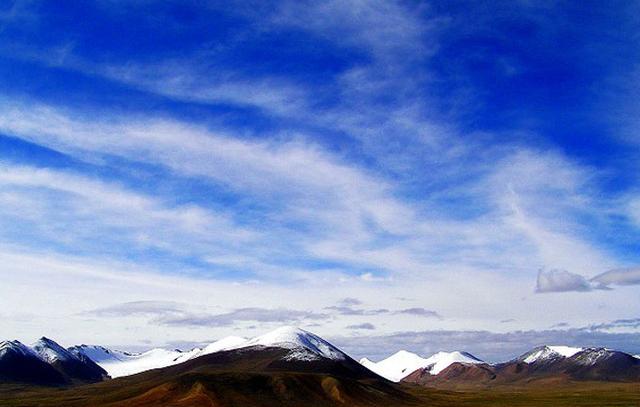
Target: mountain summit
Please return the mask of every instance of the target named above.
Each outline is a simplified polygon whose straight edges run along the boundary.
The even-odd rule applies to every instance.
[[[31,349],[17,340],[12,341],[4,341],[0,342],[0,382],[17,382],[41,385],[60,385],[65,383],[65,378],[59,371],[43,360]]]
[[[347,355],[337,348],[325,340],[318,336],[305,330],[298,328],[289,326],[285,326],[248,341],[240,346],[243,347],[259,346],[270,347],[275,347],[289,349],[290,351],[286,358],[292,360],[316,360],[320,358],[324,358],[334,360],[343,360],[347,359]]]

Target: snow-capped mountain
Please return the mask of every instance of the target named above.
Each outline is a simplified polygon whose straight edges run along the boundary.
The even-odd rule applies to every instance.
[[[51,364],[57,361],[65,361],[75,359],[77,359],[76,356],[63,347],[58,344],[54,341],[45,337],[43,337],[31,345],[31,349],[45,361]]]
[[[84,356],[89,358],[95,362],[100,364],[100,363],[112,361],[118,361],[128,356],[132,356],[131,353],[114,350],[102,346],[90,345],[81,344],[83,345],[78,345],[68,348],[69,351],[77,356]]]
[[[493,365],[485,364],[466,364],[454,363],[436,375],[428,374],[419,369],[402,380],[428,386],[452,388],[478,385],[483,386],[495,385],[527,384],[542,380],[552,379],[556,382],[571,381],[635,381],[640,380],[640,360],[623,352],[602,348],[583,348],[564,346],[539,346],[510,361]]]
[[[174,365],[217,352],[237,349],[261,347],[268,348],[281,348],[289,350],[283,360],[294,361],[311,361],[323,359],[336,360],[345,360],[349,357],[343,352],[325,340],[312,333],[296,327],[285,326],[249,340],[241,337],[233,336],[226,337],[201,348],[195,348],[189,351],[169,350],[158,348],[141,353],[132,353],[113,350],[101,346],[89,345],[80,345],[69,348],[71,353],[84,355],[94,361],[109,373],[113,378],[131,375],[148,370]]]
[[[93,345],[80,345],[69,348],[69,351],[77,355],[84,355],[92,360],[108,372],[109,376],[115,378],[134,374],[149,370],[178,364],[200,356],[236,347],[246,342],[246,339],[234,336],[230,336],[214,342],[203,348],[196,348],[189,351],[169,350],[157,348],[141,353],[133,353],[109,349],[105,347]]]
[[[266,334],[252,339],[237,347],[251,347],[255,346],[274,347],[289,349],[290,351],[286,358],[289,360],[316,360],[322,358],[333,360],[343,360],[347,359],[347,355],[327,341],[312,333],[296,327],[285,326],[277,329]]]
[[[307,361],[318,360],[323,358],[333,360],[346,360],[348,356],[327,341],[312,333],[296,327],[285,326],[249,340],[235,336],[229,336],[214,342],[202,348],[195,348],[189,351],[169,350],[158,348],[141,353],[131,353],[113,350],[101,346],[89,345],[78,345],[69,349],[71,353],[81,354],[91,359],[108,372],[110,376],[114,378],[130,375],[157,368],[169,366],[185,362],[206,355],[222,351],[254,347],[277,348],[283,348],[289,351],[284,359],[295,361]]]
[[[154,349],[141,353],[130,353],[118,351],[114,351],[104,348],[105,352],[97,352],[96,349],[102,347],[89,347],[94,352],[88,353],[83,353],[87,347],[77,347],[73,349],[81,354],[91,358],[90,354],[98,359],[92,359],[106,371],[113,378],[135,374],[144,371],[174,364],[175,359],[179,357],[182,353],[178,351],[171,351],[163,349]]]
[[[108,375],[107,371],[102,368],[89,358],[80,357],[71,352],[49,338],[43,337],[33,344],[30,348],[45,362],[52,366],[70,380],[75,380],[85,382],[97,382],[105,379]]]
[[[32,349],[27,346],[16,340],[10,341],[0,341],[0,358],[10,354],[15,354],[28,357],[37,357],[36,353]]]
[[[57,370],[38,356],[32,349],[16,340],[0,342],[0,382],[17,382],[44,385],[59,385],[65,383],[65,377]]]
[[[416,354],[402,350],[387,358],[379,362],[373,362],[365,358],[361,359],[360,363],[369,369],[383,377],[395,382],[399,382],[404,378],[417,370],[423,369],[431,375],[436,375],[449,366],[454,363],[476,364],[485,362],[468,353],[456,351],[452,352],[439,352],[428,358],[423,358]]]
[[[533,349],[519,357],[518,360],[528,364],[544,362],[570,357],[584,350],[582,349],[584,348],[564,346],[549,346],[545,345]]]

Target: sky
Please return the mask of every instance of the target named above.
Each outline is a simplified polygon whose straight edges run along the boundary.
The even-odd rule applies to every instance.
[[[467,350],[486,360],[505,360],[540,344],[605,346],[640,354],[640,103],[640,2],[557,1],[277,1],[66,1],[8,0],[0,8],[0,338],[31,342],[44,334],[66,345],[89,343],[136,350],[157,346],[188,347],[230,335],[254,336],[285,324],[303,327],[335,342],[354,356],[380,359],[402,348],[426,355],[436,351]]]

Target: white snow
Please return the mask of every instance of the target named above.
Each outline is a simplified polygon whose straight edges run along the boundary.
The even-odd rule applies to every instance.
[[[347,358],[345,354],[337,348],[317,335],[296,327],[285,326],[277,329],[266,334],[252,339],[243,344],[241,347],[261,346],[268,347],[278,347],[292,350],[286,357],[289,360],[316,360],[320,358],[325,358],[335,360],[343,360]]]
[[[119,352],[117,358],[95,362],[107,371],[109,375],[113,378],[130,375],[153,369],[172,365],[177,357],[182,353],[178,351],[173,351],[157,348],[143,353],[135,354],[128,354],[123,352]]]
[[[472,364],[483,363],[483,361],[468,353],[455,351],[453,352],[439,352],[426,360],[430,362],[433,362],[433,366],[431,367],[430,372],[433,376],[438,374],[452,364],[457,362],[462,363],[468,363]]]
[[[0,357],[4,356],[7,352],[14,351],[26,356],[32,356],[38,358],[40,357],[31,349],[27,346],[16,340],[11,341],[0,341]]]
[[[43,360],[49,363],[53,363],[57,361],[65,361],[77,359],[75,355],[55,342],[45,337],[43,337],[31,345],[32,350]]]
[[[205,347],[202,351],[201,355],[212,354],[220,351],[233,349],[241,347],[248,342],[246,338],[235,336],[229,336],[224,338],[210,344]]]
[[[373,362],[365,358],[360,361],[361,364],[377,374],[391,381],[398,382],[402,379],[416,370],[427,366],[426,359],[421,357],[416,354],[402,350],[379,362]]]
[[[640,354],[636,355],[633,355],[634,357],[640,359]]]
[[[84,344],[69,348],[69,351],[77,355],[79,354],[83,354],[90,359],[98,364],[103,363],[114,362],[126,360],[131,356],[137,355],[116,350],[112,350],[101,346],[91,345],[84,345]]]
[[[212,343],[202,348],[195,348],[190,351],[182,353],[175,361],[176,363],[180,363],[202,356],[226,350],[236,349],[243,346],[247,342],[246,338],[234,336],[229,336]]]
[[[559,357],[567,358],[572,356],[583,350],[583,348],[564,346],[545,346],[534,352],[528,355],[523,361],[528,364],[530,364],[539,361],[547,360]]]
[[[177,350],[169,350],[158,348],[141,353],[131,353],[115,350],[108,349],[102,346],[86,345],[82,345],[71,348],[73,352],[80,352],[84,354],[108,372],[112,378],[126,376],[149,370],[173,365],[188,361],[197,357],[236,347],[246,342],[246,339],[238,337],[227,337],[212,343],[203,348],[196,348],[186,352],[181,352]]]
[[[387,358],[379,362],[373,362],[366,358],[360,360],[361,364],[379,375],[386,378],[391,381],[398,382],[416,370],[424,368],[432,375],[436,375],[455,362],[466,363],[482,363],[484,362],[468,353],[456,351],[452,352],[439,352],[428,358],[423,358],[416,354],[402,350]]]
[[[605,348],[588,348],[576,358],[576,362],[582,365],[588,365],[586,366],[594,365],[611,357],[615,355],[617,352],[613,350]]]
[[[547,346],[551,349],[555,352],[556,352],[565,357],[570,357],[583,350],[583,348],[576,347],[562,346]]]

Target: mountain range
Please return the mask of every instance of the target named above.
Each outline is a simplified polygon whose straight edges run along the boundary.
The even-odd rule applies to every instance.
[[[99,382],[109,377],[107,372],[91,359],[82,355],[78,355],[64,348],[51,339],[43,337],[29,347],[18,341],[0,341],[0,381],[8,381],[25,382],[46,385],[58,385]]]
[[[444,388],[508,386],[553,382],[601,382],[640,383],[640,358],[623,352],[601,348],[577,348],[562,346],[540,346],[508,362],[490,364],[466,352],[439,352],[427,358],[403,350],[377,363],[363,358],[358,362],[329,342],[310,332],[292,327],[283,327],[252,339],[228,337],[205,346],[187,351],[156,349],[141,353],[128,353],[94,345],[78,345],[66,349],[46,337],[29,346],[16,341],[0,341],[0,383],[63,387],[69,389],[56,394],[64,399],[64,405],[74,405],[72,400],[95,400],[82,405],[103,405],[98,400],[112,400],[113,405],[147,406],[158,405],[240,405],[237,400],[245,400],[249,406],[254,398],[265,401],[262,405],[390,405],[408,405],[415,401],[405,386],[420,386]],[[194,404],[181,404],[180,400],[192,400]],[[77,385],[97,383],[89,387]]]

